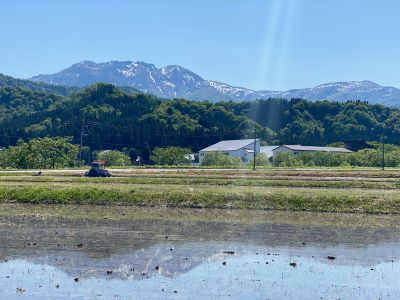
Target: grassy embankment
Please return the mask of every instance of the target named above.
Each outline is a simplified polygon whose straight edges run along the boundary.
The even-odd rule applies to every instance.
[[[114,174],[119,177],[107,178],[85,178],[70,172],[46,173],[42,176],[35,177],[28,173],[2,173],[0,177],[0,203],[63,204],[115,205],[147,206],[154,207],[205,208],[216,208],[309,211],[332,212],[395,213],[400,213],[400,171],[354,170],[260,170],[254,172],[247,170],[151,170],[139,169],[119,171]]]

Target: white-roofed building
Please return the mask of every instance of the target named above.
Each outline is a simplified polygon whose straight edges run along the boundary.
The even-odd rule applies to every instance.
[[[256,139],[256,143],[254,139],[244,139],[242,140],[231,140],[221,141],[199,151],[199,164],[201,165],[203,160],[206,153],[213,152],[221,152],[230,157],[237,157],[241,158],[243,164],[249,162],[253,158],[254,154],[254,147],[256,152],[256,155],[260,153],[260,139]]]
[[[277,145],[273,145],[275,146],[261,146],[260,149],[260,153],[262,153],[266,155],[269,160],[271,160],[273,157],[273,150],[281,146]]]
[[[341,153],[352,153],[352,151],[348,149],[340,147],[325,147],[313,146],[291,145],[281,145],[272,150],[273,154],[273,158],[274,158],[280,153],[284,152],[288,152],[296,156],[297,155],[304,153],[311,152],[320,152]]]

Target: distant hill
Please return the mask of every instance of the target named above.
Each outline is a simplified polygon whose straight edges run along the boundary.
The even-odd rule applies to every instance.
[[[55,85],[44,83],[18,79],[8,76],[0,74],[0,88],[4,87],[23,88],[28,89],[39,92],[46,92],[55,94],[60,95],[67,96],[81,89],[79,88],[59,85]]]
[[[313,88],[295,89],[284,91],[275,91],[263,90],[257,91],[241,87],[236,87],[215,81],[204,79],[190,70],[175,65],[158,68],[152,64],[142,62],[122,61],[114,61],[103,63],[97,63],[90,61],[83,61],[57,73],[49,75],[39,75],[30,79],[34,81],[55,85],[63,85],[75,87],[82,87],[99,82],[111,83],[117,86],[131,87],[140,91],[152,94],[162,98],[183,98],[193,100],[209,100],[213,102],[232,100],[233,101],[244,101],[257,99],[280,98],[301,98],[309,100],[333,100],[337,101],[356,100],[363,100],[374,104],[378,103],[390,106],[400,106],[400,89],[384,86],[368,81],[358,81],[327,83]]]
[[[345,141],[379,141],[383,133],[388,143],[400,143],[399,123],[400,109],[371,104],[361,101],[341,102],[274,99],[253,101],[212,103],[178,99],[165,101],[152,95],[139,93],[132,89],[126,94],[122,89],[106,83],[97,83],[69,96],[64,96],[18,87],[0,87],[0,147],[15,145],[19,139],[27,140],[32,138],[51,136],[72,136],[75,143],[79,143],[82,130],[82,120],[86,121],[84,143],[93,150],[116,149],[128,148],[133,159],[139,154],[147,159],[154,147],[177,146],[190,147],[194,152],[222,140],[249,138],[253,138],[253,128],[256,128],[258,137],[270,144],[325,145]]]

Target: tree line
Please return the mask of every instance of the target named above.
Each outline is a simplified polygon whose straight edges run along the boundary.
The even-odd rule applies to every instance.
[[[400,167],[400,146],[389,144],[385,146],[385,156],[379,143],[371,142],[371,148],[351,153],[306,152],[298,155],[294,155],[288,152],[281,152],[271,161],[263,152],[256,156],[256,166],[261,167],[380,167],[384,165],[388,167]],[[11,146],[0,151],[0,168],[29,169],[49,169],[79,166],[88,162],[78,160],[79,145],[71,143],[72,138],[54,138],[47,137],[31,139],[27,142],[19,140],[16,146]],[[198,155],[193,156],[192,149],[173,146],[167,147],[157,147],[153,149],[149,160],[146,164],[161,166],[188,166],[198,163]],[[243,164],[240,158],[227,156],[221,152],[210,152],[205,154],[201,167],[253,167],[254,159],[250,160],[247,164]],[[109,166],[131,166],[137,163],[131,158],[126,148],[121,151],[116,150],[94,151],[91,158],[104,161]],[[84,150],[88,151],[87,146]]]

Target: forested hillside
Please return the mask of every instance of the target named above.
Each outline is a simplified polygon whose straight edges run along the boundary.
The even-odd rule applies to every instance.
[[[18,88],[0,88],[0,108],[1,112],[0,123],[0,146],[6,146],[16,144],[19,138],[26,139],[47,136],[73,136],[74,142],[78,142],[82,128],[82,123],[84,119],[84,143],[94,150],[101,149],[111,149],[132,148],[146,157],[154,147],[172,145],[189,146],[195,150],[206,146],[223,138],[239,138],[250,133],[255,124],[244,116],[239,116],[228,110],[222,105],[182,100],[164,101],[149,95],[140,94],[129,95],[109,84],[97,84],[68,97],[60,96]],[[262,135],[262,126],[257,126]]]
[[[0,146],[15,145],[19,139],[27,140],[34,137],[55,136],[72,136],[75,143],[79,141],[82,128],[84,129],[84,144],[93,150],[130,148],[132,153],[148,157],[152,148],[172,145],[188,147],[196,151],[222,139],[248,138],[253,136],[253,128],[257,128],[257,135],[268,143],[279,143],[313,145],[322,145],[345,140],[357,140],[378,141],[383,131],[389,143],[400,143],[400,110],[379,105],[370,105],[364,102],[348,102],[344,103],[323,101],[310,102],[298,99],[289,100],[273,99],[239,103],[227,102],[216,103],[191,101],[179,99],[171,100],[162,100],[152,96],[143,94],[128,94],[109,84],[97,84],[69,96],[62,96],[19,87],[0,87]]]
[[[276,134],[276,138],[280,143],[285,144],[324,145],[335,142],[349,140],[379,141],[383,133],[386,140],[391,143],[400,143],[400,109],[390,108],[380,105],[371,105],[366,102],[360,101],[337,102],[325,101],[317,101],[313,102],[299,99],[286,100],[278,99],[271,99],[252,102],[232,103],[225,103],[224,106],[228,109],[239,115],[245,115],[254,120],[263,127],[267,127],[273,130]]]
[[[30,89],[36,91],[47,92],[66,96],[71,94],[80,90],[80,88],[74,87],[69,87],[61,85],[56,85],[44,83],[18,79],[8,76],[4,75],[0,73],[0,88],[5,87],[13,87]]]

